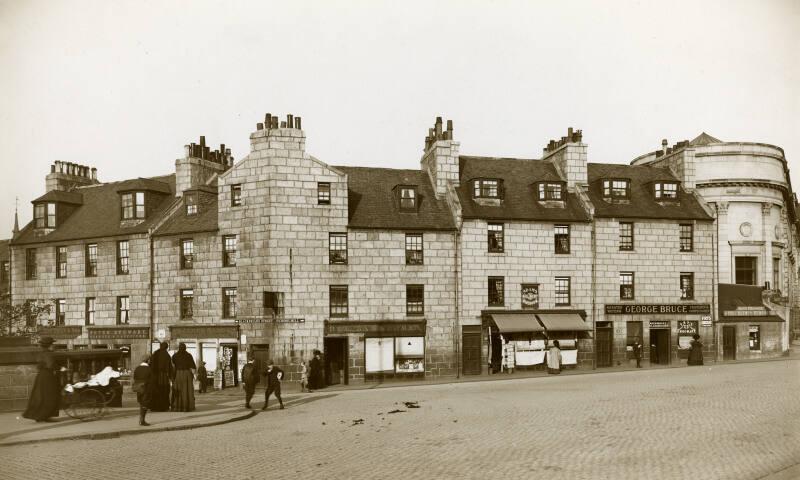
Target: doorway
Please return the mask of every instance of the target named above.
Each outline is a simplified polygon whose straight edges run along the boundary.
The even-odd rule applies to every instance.
[[[463,374],[468,375],[479,375],[481,371],[481,326],[478,325],[474,326],[462,326],[462,366]]]
[[[503,347],[499,331],[490,328],[490,363],[491,373],[496,373],[500,372],[502,361],[502,353]]]
[[[613,365],[613,331],[611,322],[598,322],[596,330],[597,364],[598,367],[609,367]]]
[[[348,384],[348,337],[324,337],[324,369],[326,385]]]
[[[666,329],[650,329],[650,364],[667,365],[670,363],[670,330]]]
[[[723,360],[736,360],[736,330],[735,326],[723,326]]]
[[[266,368],[268,360],[270,359],[269,354],[269,344],[252,344],[251,347],[251,353],[254,360],[254,365],[260,377]]]

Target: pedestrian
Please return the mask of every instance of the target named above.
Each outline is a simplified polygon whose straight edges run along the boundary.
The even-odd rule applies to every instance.
[[[162,342],[159,349],[151,356],[150,366],[154,380],[152,398],[150,404],[150,410],[159,412],[168,411],[170,406],[171,379],[173,375],[173,367],[170,354],[168,352],[169,342]]]
[[[52,421],[50,417],[58,417],[61,392],[61,385],[55,372],[56,364],[52,349],[54,338],[47,336],[42,336],[39,342],[41,350],[37,356],[37,372],[28,402],[27,407],[22,416],[40,422]]]
[[[304,361],[300,361],[300,380],[301,392],[305,392],[307,388],[308,380],[308,369]]]
[[[553,340],[553,346],[548,350],[547,360],[548,374],[560,374],[561,370],[561,363],[562,359],[561,354],[560,345],[558,340]]]
[[[153,396],[154,379],[151,368],[149,364],[150,359],[150,355],[145,355],[142,359],[141,364],[135,368],[133,375],[133,382],[132,389],[137,395],[137,401],[139,404],[139,426],[150,426],[145,419],[148,408],[149,409]]]
[[[201,361],[196,374],[198,382],[198,387],[199,393],[207,393],[207,370],[205,366],[207,362]]]
[[[241,374],[242,381],[246,396],[246,402],[245,407],[249,409],[251,407],[250,403],[255,391],[256,385],[259,383],[260,377],[258,370],[255,365],[253,358],[248,358],[247,362],[243,368]]]
[[[280,404],[280,409],[284,409],[284,407],[281,396],[281,383],[283,376],[283,371],[274,365],[272,360],[269,360],[265,371],[266,381],[265,402],[262,408],[262,411],[268,409],[268,400],[270,395],[274,393]]]
[[[643,348],[637,336],[634,342],[633,347],[633,352],[636,362],[636,368],[642,368],[641,363],[643,352]]]
[[[687,365],[694,366],[700,366],[704,364],[703,360],[703,356],[702,349],[703,345],[700,341],[700,334],[694,334],[693,339],[690,344],[690,350]]]
[[[194,385],[194,370],[196,370],[196,365],[192,355],[187,352],[185,343],[180,343],[178,352],[172,357],[172,361],[174,368],[173,395],[171,407],[173,411],[190,412],[195,410]]]
[[[321,357],[321,352],[318,350],[314,350],[314,356],[310,363],[309,380],[309,389],[310,391],[322,388],[324,387],[324,382],[323,369]]]

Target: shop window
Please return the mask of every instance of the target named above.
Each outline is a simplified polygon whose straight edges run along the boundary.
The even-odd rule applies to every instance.
[[[562,185],[559,183],[538,183],[538,198],[543,201],[548,200],[562,200]]]
[[[189,319],[193,317],[193,289],[182,289],[180,292],[181,319]]]
[[[677,191],[678,185],[674,182],[665,182],[663,183],[655,183],[655,198],[658,200],[673,200],[677,199]]]
[[[494,179],[481,179],[475,180],[473,184],[474,188],[473,192],[474,198],[501,198],[502,185],[501,181]]]
[[[231,206],[233,207],[242,205],[242,198],[241,196],[242,192],[241,185],[237,184],[238,185],[232,185],[230,190],[231,194]]]
[[[95,325],[95,298],[91,297],[85,298],[85,325]]]
[[[521,284],[521,309],[539,309],[539,284]]]
[[[634,250],[634,227],[632,222],[619,222],[619,250],[624,251],[630,251]]]
[[[331,198],[330,183],[324,182],[318,182],[318,204],[323,205],[329,205],[331,202]]]
[[[329,288],[329,311],[330,317],[348,317],[348,285],[331,285]]]
[[[188,193],[184,195],[185,199],[186,215],[196,215],[198,212],[198,197],[196,193]]]
[[[691,342],[695,334],[698,334],[698,321],[686,321],[682,320],[677,322],[678,330],[678,348],[682,350],[686,350],[691,348]]]
[[[34,205],[34,219],[36,228],[56,228],[56,203],[41,203]]]
[[[421,265],[424,263],[423,246],[423,234],[406,234],[405,239],[406,265]]]
[[[488,306],[504,306],[504,277],[488,277]]]
[[[623,179],[609,179],[607,180],[603,180],[603,196],[608,199],[628,199],[630,196],[630,184],[629,180]]]
[[[181,239],[181,250],[180,263],[181,269],[192,269],[194,262],[194,248],[193,239]]]
[[[488,252],[495,253],[504,253],[504,224],[490,223],[487,225],[488,245]]]
[[[424,315],[424,285],[406,285],[406,304],[407,308],[406,315]]]
[[[236,266],[237,260],[237,235],[226,235],[222,237],[223,243],[223,266],[226,267]]]
[[[237,312],[237,288],[233,287],[223,288],[222,297],[223,295],[223,308],[222,317],[225,319],[229,319],[236,318]]]
[[[760,326],[754,325],[750,325],[748,329],[749,333],[749,350],[754,351],[761,351],[760,340]]]
[[[121,219],[141,219],[145,218],[145,196],[144,192],[130,192],[121,194]]]
[[[555,277],[555,306],[566,306],[570,305],[571,301],[571,292],[570,277]]]
[[[554,228],[555,254],[570,254],[570,229],[569,225],[555,225]]]
[[[85,247],[85,276],[89,277],[93,277],[97,276],[98,254],[98,248],[97,244],[93,243],[94,244],[87,244]]]
[[[366,373],[392,372],[395,368],[394,355],[395,340],[393,337],[383,338],[371,338],[365,338],[365,367]]]
[[[117,241],[117,274],[129,274],[129,240]]]
[[[417,195],[415,187],[407,186],[402,186],[399,190],[400,196],[399,201],[401,210],[415,210],[417,205]]]
[[[693,273],[685,273],[681,272],[680,275],[680,279],[681,299],[685,300],[694,299],[694,277]]]
[[[632,346],[637,341],[642,345],[643,339],[643,323],[640,321],[629,321],[626,325],[626,346]]]
[[[56,278],[66,278],[67,274],[67,247],[63,246],[58,246],[60,247],[56,247]]]
[[[757,261],[756,257],[738,256],[735,259],[735,278],[736,284],[751,285],[757,285]]]
[[[121,375],[126,376],[130,376],[132,373],[131,344],[119,345],[118,344],[113,347],[120,350],[121,350],[122,354],[120,358],[120,362],[118,366]]]
[[[61,326],[65,325],[66,305],[66,299],[55,299],[55,326]]]
[[[129,324],[130,320],[130,300],[129,296],[117,296],[117,324],[120,325]]]
[[[396,337],[394,349],[395,357],[395,373],[424,373],[424,337]]]
[[[26,279],[29,280],[36,279],[38,274],[37,269],[37,265],[36,248],[30,248],[26,250]]]
[[[633,300],[635,297],[634,272],[620,272],[619,276],[620,288],[620,300]]]
[[[693,252],[693,224],[682,224],[679,226],[680,230],[680,252]]]
[[[284,317],[284,294],[281,292],[263,292],[263,301],[264,315],[268,317]]]
[[[347,233],[329,233],[329,264],[347,264]]]

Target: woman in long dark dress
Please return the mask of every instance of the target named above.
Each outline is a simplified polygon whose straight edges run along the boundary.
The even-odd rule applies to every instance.
[[[323,368],[321,358],[321,352],[318,350],[314,350],[314,357],[311,361],[309,367],[309,389],[312,390],[319,389],[324,387],[324,379]]]
[[[162,342],[159,349],[152,355],[150,365],[153,378],[153,386],[152,395],[150,403],[150,410],[158,412],[168,411],[170,407],[170,381],[172,376],[173,368],[171,358],[168,352],[168,342]]]
[[[38,422],[49,421],[50,417],[59,417],[60,389],[60,383],[54,371],[56,366],[51,347],[54,342],[53,338],[44,335],[39,342],[42,349],[37,360],[37,367],[38,371],[23,417],[32,419]]]
[[[703,355],[702,350],[703,344],[699,341],[700,337],[699,334],[694,334],[693,339],[690,344],[690,350],[687,365],[696,366],[703,365]]]
[[[194,383],[194,377],[193,372],[196,368],[195,362],[191,354],[186,351],[186,344],[180,343],[178,352],[172,356],[172,360],[175,371],[175,375],[173,383],[172,411],[190,412],[195,410]]]

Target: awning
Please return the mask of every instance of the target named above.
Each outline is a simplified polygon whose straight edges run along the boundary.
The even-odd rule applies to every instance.
[[[573,313],[565,313],[561,314],[549,313],[548,314],[540,313],[537,315],[547,331],[591,331],[592,329],[589,325],[585,323],[580,315]]]
[[[785,322],[781,317],[776,315],[764,316],[746,316],[739,315],[735,316],[723,316],[717,323],[749,323],[772,322]]]
[[[535,315],[531,313],[521,313],[517,314],[503,313],[494,313],[490,315],[495,324],[500,332],[504,333],[525,332],[543,332],[544,328],[538,322]]]

